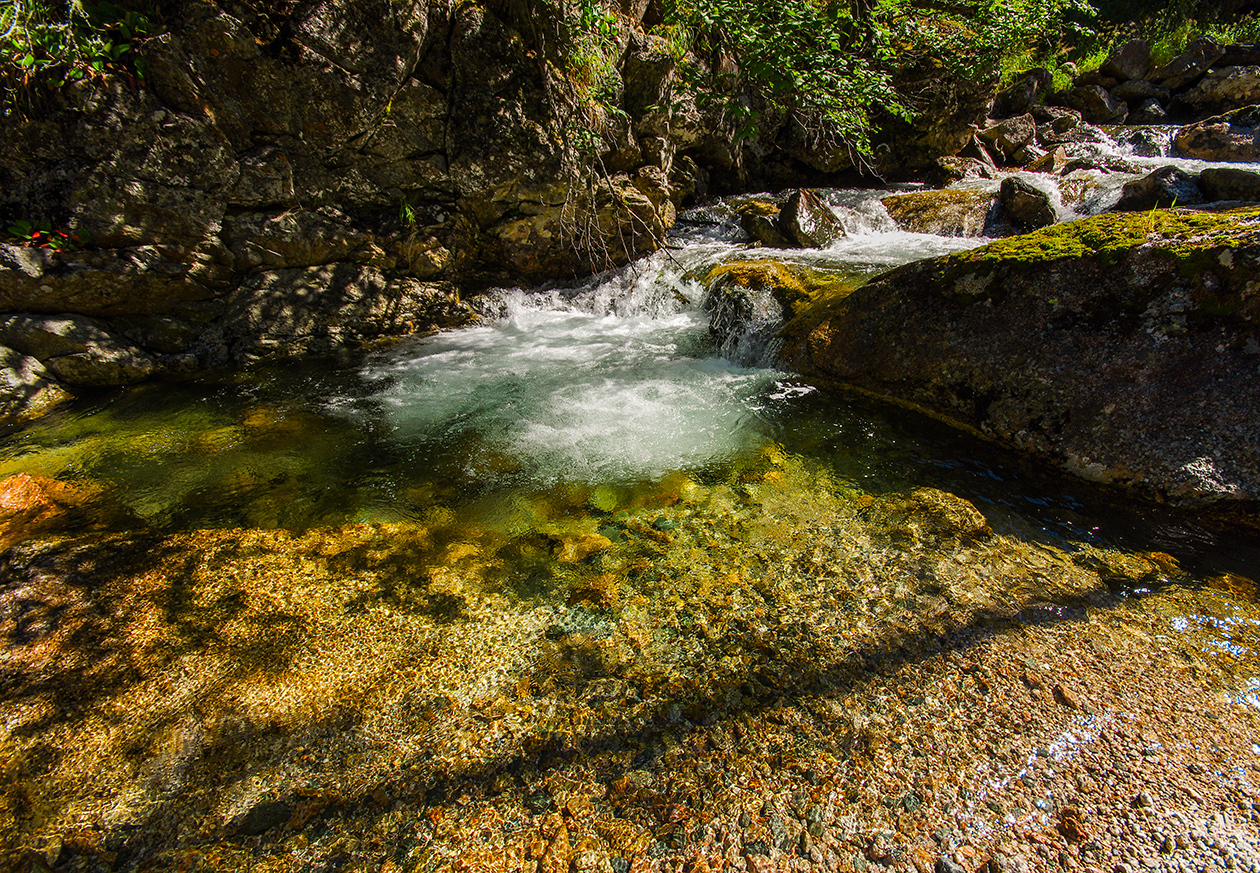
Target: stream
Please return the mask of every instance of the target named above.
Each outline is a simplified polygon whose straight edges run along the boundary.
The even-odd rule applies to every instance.
[[[1039,754],[1066,773],[1098,736],[1139,710],[1121,697],[1164,673],[1133,681],[1124,665],[1165,663],[1153,648],[1194,667],[1185,689],[1246,720],[1260,714],[1260,619],[1255,582],[1260,552],[1242,536],[1207,529],[1157,506],[1126,504],[923,419],[825,391],[773,367],[773,343],[710,336],[703,277],[714,264],[771,257],[849,281],[986,240],[899,231],[879,201],[888,191],[825,191],[849,235],[827,250],[748,249],[730,200],[684,212],[664,251],[584,283],[492,292],[479,299],[482,324],[327,360],[268,365],[122,392],[57,410],[0,441],[0,478],[23,473],[64,482],[84,498],[70,528],[38,529],[8,554],[0,768],[21,799],[0,810],[0,820],[41,851],[82,826],[118,857],[174,857],[194,846],[207,868],[226,869],[263,851],[283,870],[337,855],[429,870],[484,845],[504,851],[562,814],[573,846],[585,832],[615,871],[723,841],[747,812],[745,843],[773,858],[808,852],[753,796],[794,798],[864,847],[885,829],[910,846],[910,820],[949,819],[951,846],[1054,823],[1070,789],[1028,781]],[[936,675],[979,643],[996,648],[982,692],[1017,714],[1043,704],[1027,737],[991,754],[973,732],[985,728],[973,680]],[[918,756],[935,724],[952,733],[958,759],[943,767],[965,791],[924,788]],[[1098,174],[1074,208],[1097,213],[1118,197],[1119,179]],[[1082,639],[1115,661],[1114,676],[1081,652]],[[1058,705],[1050,686],[1090,702]],[[1222,768],[1215,785],[1244,778]],[[700,765],[717,748],[725,764]]]

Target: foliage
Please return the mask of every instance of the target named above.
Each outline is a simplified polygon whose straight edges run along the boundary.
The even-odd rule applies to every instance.
[[[979,81],[996,69],[1005,82],[1029,68],[1044,66],[1056,71],[1063,56],[1074,46],[1092,40],[1095,11],[1089,0],[984,0],[965,12],[942,12],[926,15],[910,4],[888,4],[898,8],[897,37],[901,43],[917,47],[940,59],[953,74]]]
[[[15,244],[27,247],[46,248],[56,252],[77,250],[82,241],[79,235],[63,229],[54,229],[52,222],[26,219],[18,219],[6,229]]]
[[[869,118],[876,107],[904,117],[908,112],[891,84],[892,48],[884,31],[868,18],[855,14],[847,2],[804,0],[666,0],[664,26],[677,45],[681,34],[692,61],[683,65],[684,80],[697,92],[721,99],[737,140],[755,134],[761,120],[751,107],[757,102],[781,111],[824,138],[844,143],[860,154],[870,153]]]
[[[1154,65],[1167,63],[1181,53],[1193,39],[1205,37],[1227,44],[1252,43],[1260,42],[1260,13],[1241,11],[1228,2],[1205,2],[1201,0],[1176,0],[1170,3],[1157,3],[1140,0],[1096,0],[1101,23],[1096,40],[1079,43],[1073,55],[1081,71],[1095,69],[1103,63],[1114,47],[1135,36],[1145,39],[1151,45],[1151,58]]]
[[[59,88],[73,81],[120,73],[135,81],[145,75],[147,63],[138,49],[154,30],[149,18],[140,11],[125,9],[111,2],[84,3],[79,0],[52,2],[48,0],[6,0],[0,3],[0,82],[3,88],[1,108],[5,115],[19,107],[22,97],[36,86]]]

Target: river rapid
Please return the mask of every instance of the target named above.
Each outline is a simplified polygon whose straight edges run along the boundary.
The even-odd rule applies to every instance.
[[[702,306],[708,269],[737,259],[776,259],[849,281],[986,241],[900,231],[879,202],[889,191],[824,191],[848,235],[826,250],[749,249],[730,200],[685,212],[663,251],[588,282],[483,295],[481,324],[330,360],[249,369],[131,390],[66,408],[4,437],[0,473],[60,482],[62,514],[32,515],[8,538],[0,612],[0,763],[7,787],[0,837],[13,853],[36,851],[62,869],[201,868],[332,869],[672,869],[698,858],[749,869],[900,867],[970,849],[978,860],[1011,839],[1034,869],[1121,861],[1100,805],[1088,840],[1072,837],[1085,778],[1106,783],[1105,738],[1136,736],[1169,766],[1201,768],[1178,814],[1250,798],[1260,707],[1260,625],[1255,544],[1153,506],[1126,504],[907,413],[828,393],[773,366],[773,332],[714,337]],[[1116,176],[1099,174],[1060,216],[1104,210],[1119,192]],[[1251,807],[1242,807],[1241,832],[1221,837],[1247,858]],[[1191,746],[1210,734],[1213,756]]]

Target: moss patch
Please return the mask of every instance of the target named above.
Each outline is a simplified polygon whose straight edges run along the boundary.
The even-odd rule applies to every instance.
[[[862,284],[863,279],[823,272],[802,266],[786,264],[773,259],[732,261],[714,266],[704,276],[702,281],[706,288],[713,288],[718,281],[749,288],[769,290],[791,315],[795,315],[804,303],[833,299],[842,299]]]
[[[1175,257],[1182,257],[1203,249],[1204,236],[1217,245],[1236,239],[1250,238],[1260,230],[1260,208],[1250,207],[1219,213],[1172,209],[1137,213],[1121,213],[1107,214],[1056,225],[1030,233],[998,241],[965,253],[950,256],[950,266],[992,263],[1040,264],[1064,259],[1096,256],[1113,257],[1145,243],[1166,243],[1166,250]]]

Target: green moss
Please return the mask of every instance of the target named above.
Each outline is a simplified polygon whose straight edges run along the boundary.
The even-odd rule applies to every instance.
[[[708,271],[702,279],[704,286],[711,288],[720,280],[748,288],[767,288],[793,315],[804,302],[844,298],[865,281],[857,276],[839,275],[767,259],[733,261],[717,265]]]
[[[1151,242],[1164,243],[1162,247],[1171,256],[1181,261],[1204,249],[1203,239],[1208,236],[1213,247],[1254,235],[1260,228],[1260,208],[1249,207],[1222,213],[1181,210],[1157,210],[1139,213],[1112,213],[1056,225],[1030,233],[998,241],[966,253],[951,256],[946,269],[965,266],[969,271],[979,264],[994,263],[1034,265],[1071,258],[1096,257],[1111,259],[1140,245]]]

